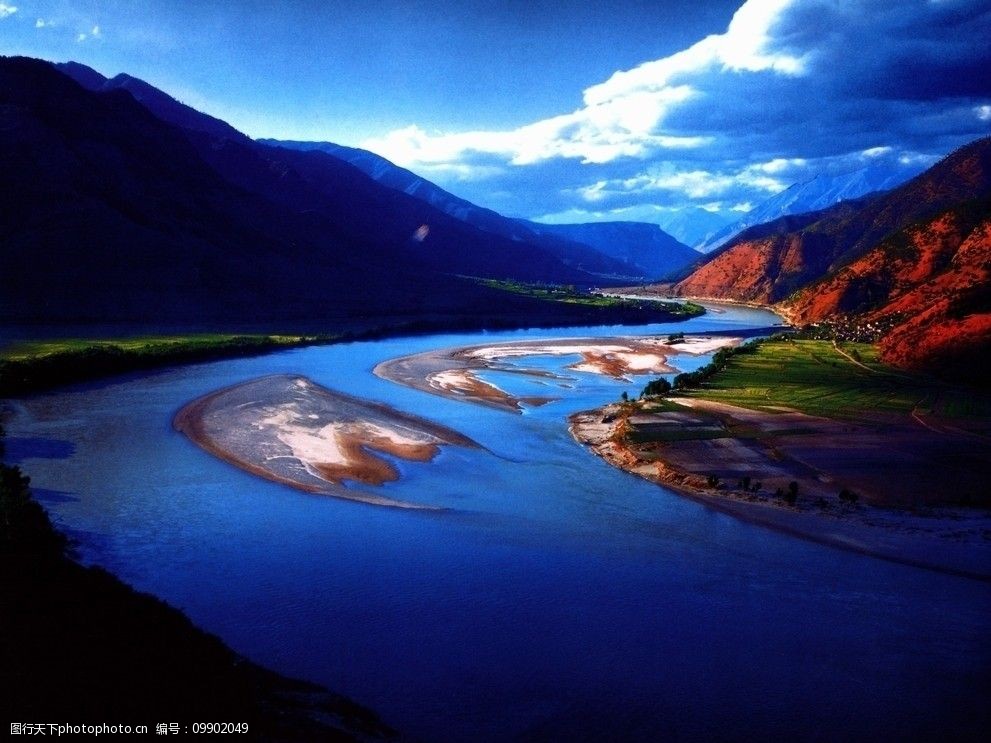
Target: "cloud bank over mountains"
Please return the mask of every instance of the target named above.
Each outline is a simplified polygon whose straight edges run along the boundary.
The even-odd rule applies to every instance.
[[[447,132],[426,130],[414,123],[361,145],[439,182],[467,198],[500,211],[552,221],[634,219],[660,222],[680,208],[703,210],[729,218],[791,185],[822,173],[835,174],[869,166],[914,174],[948,151],[991,130],[991,6],[979,0],[911,0],[891,4],[859,0],[749,0],[738,9],[724,33],[708,36],[672,55],[620,71],[586,89],[576,110],[509,130]]]

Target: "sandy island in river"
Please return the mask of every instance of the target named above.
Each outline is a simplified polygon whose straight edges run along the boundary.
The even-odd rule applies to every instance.
[[[605,375],[629,382],[632,375],[667,374],[678,371],[667,363],[670,356],[679,354],[698,355],[710,353],[722,347],[739,344],[740,338],[706,335],[690,336],[673,343],[663,339],[647,337],[575,338],[510,342],[431,351],[390,360],[375,366],[374,373],[379,377],[430,393],[519,413],[525,405],[535,406],[551,402],[556,398],[543,396],[517,397],[480,378],[478,372],[497,371],[539,378],[563,380],[569,379],[544,370],[516,366],[511,360],[537,356],[577,356],[581,359],[567,366],[575,371]]]
[[[884,417],[856,422],[827,419],[787,409],[760,411],[694,398],[666,398],[662,408],[644,404],[615,404],[570,416],[571,435],[611,464],[655,483],[664,485],[736,517],[815,541],[898,562],[991,581],[991,518],[986,511],[938,505],[938,497],[955,492],[986,492],[989,442],[980,435],[931,423],[926,427]],[[778,487],[785,491],[792,481],[799,483],[799,497],[792,506],[776,494]],[[859,495],[856,504],[838,499],[841,485]],[[897,499],[891,496],[897,481]]]
[[[308,492],[321,493],[372,504],[406,508],[432,508],[343,487],[346,480],[376,486],[399,478],[395,465],[377,453],[424,463],[436,457],[442,445],[481,448],[474,441],[452,430],[423,419],[321,387],[301,376],[277,375],[253,380],[214,392],[187,404],[176,414],[173,426],[207,451],[249,472]]]

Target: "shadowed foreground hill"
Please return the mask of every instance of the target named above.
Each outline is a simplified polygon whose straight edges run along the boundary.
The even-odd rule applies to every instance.
[[[295,209],[321,212],[348,235],[404,243],[422,223],[430,226],[432,249],[420,257],[433,267],[441,271],[488,276],[513,276],[583,283],[603,275],[617,276],[625,269],[624,264],[584,245],[553,238],[547,239],[490,210],[471,204],[370,152],[326,143],[283,143],[276,140],[253,141],[227,123],[189,107],[142,80],[123,73],[109,79],[79,63],[63,63],[54,66],[93,92],[127,91],[156,117],[183,130],[202,158],[227,179],[251,191]]]
[[[322,153],[289,152],[254,144],[216,120],[211,128],[182,129],[157,117],[132,97],[133,82],[102,92],[88,91],[44,61],[4,57],[0,62],[0,187],[5,195],[0,204],[0,261],[0,316],[7,322],[116,320],[195,323],[362,319],[443,318],[448,324],[569,323],[588,321],[587,313],[493,290],[456,274],[531,280],[586,281],[591,277],[530,245],[482,232],[400,192],[381,186],[352,166]]]

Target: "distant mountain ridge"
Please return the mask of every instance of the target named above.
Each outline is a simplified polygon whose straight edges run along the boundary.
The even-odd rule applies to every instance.
[[[991,138],[980,139],[956,151],[920,175],[889,192],[840,203],[825,210],[786,217],[748,229],[703,260],[689,275],[667,288],[672,294],[774,304],[796,322],[852,320],[891,328],[880,343],[885,358],[905,366],[921,366],[941,354],[957,359],[953,365],[959,374],[975,374],[991,349]]]
[[[697,253],[649,223],[625,222],[592,223],[573,225],[549,225],[522,219],[512,219],[463,199],[372,152],[328,142],[287,141],[260,139],[263,144],[307,151],[320,151],[340,158],[357,167],[380,183],[420,199],[456,218],[486,231],[514,240],[534,243],[554,252],[561,260],[591,272],[598,272],[603,278],[656,279],[697,259]]]
[[[369,151],[328,142],[312,142],[259,139],[258,144],[280,149],[323,153],[353,165],[377,182],[424,202],[457,219],[487,232],[518,242],[530,243],[552,254],[565,265],[587,274],[585,281],[605,281],[658,279],[696,259],[698,255],[661,231],[635,223],[610,223],[614,227],[579,230],[550,228],[523,220],[511,219],[462,199],[421,177]],[[187,131],[200,133],[251,148],[253,141],[227,123],[191,108],[145,82],[124,73],[109,78],[82,64],[68,61],[54,66],[94,93],[123,89],[158,117]]]
[[[711,237],[736,220],[717,212],[713,212],[701,207],[686,207],[679,209],[658,213],[653,220],[666,232],[684,244],[698,250],[698,246],[707,244]]]
[[[783,216],[823,210],[837,203],[892,189],[918,174],[923,169],[905,167],[895,170],[881,166],[869,166],[851,172],[838,175],[819,174],[810,180],[794,184],[783,191],[762,202],[738,220],[711,234],[696,246],[699,251],[708,253],[718,248],[749,227],[770,222]]]
[[[699,258],[699,253],[688,246],[678,241],[655,224],[636,222],[600,222],[573,224],[547,224],[525,221],[525,225],[539,234],[554,235],[595,247],[610,257],[621,261],[643,278],[648,280],[662,278],[690,264]]]

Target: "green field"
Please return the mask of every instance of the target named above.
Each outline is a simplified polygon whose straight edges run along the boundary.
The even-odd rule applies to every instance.
[[[332,342],[335,336],[236,334],[192,334],[165,336],[148,336],[117,339],[66,339],[21,342],[0,350],[0,396],[16,395],[49,388],[57,385],[125,372],[165,366],[170,364],[259,354],[281,349]]]
[[[607,308],[642,309],[646,308],[659,310],[686,318],[704,314],[704,308],[691,302],[672,302],[644,301],[604,296],[579,289],[572,286],[532,284],[517,281],[486,279],[477,279],[480,284],[491,288],[544,300],[585,306]]]
[[[725,367],[697,388],[681,391],[677,393],[749,408],[764,409],[771,405],[792,408],[811,414],[832,417],[857,417],[860,413],[881,412],[908,413],[917,408],[955,415],[987,415],[991,410],[987,396],[951,386],[934,379],[897,370],[880,362],[875,347],[866,343],[841,343],[836,348],[830,340],[794,340],[786,337],[763,341],[753,352],[736,354],[730,357]]]
[[[321,336],[205,333],[199,334],[161,336],[157,335],[141,336],[116,339],[80,339],[35,340],[16,343],[0,350],[0,361],[17,361],[30,360],[55,354],[78,353],[94,349],[116,348],[128,353],[152,355],[235,346],[295,346],[307,343],[313,343],[325,338]]]

